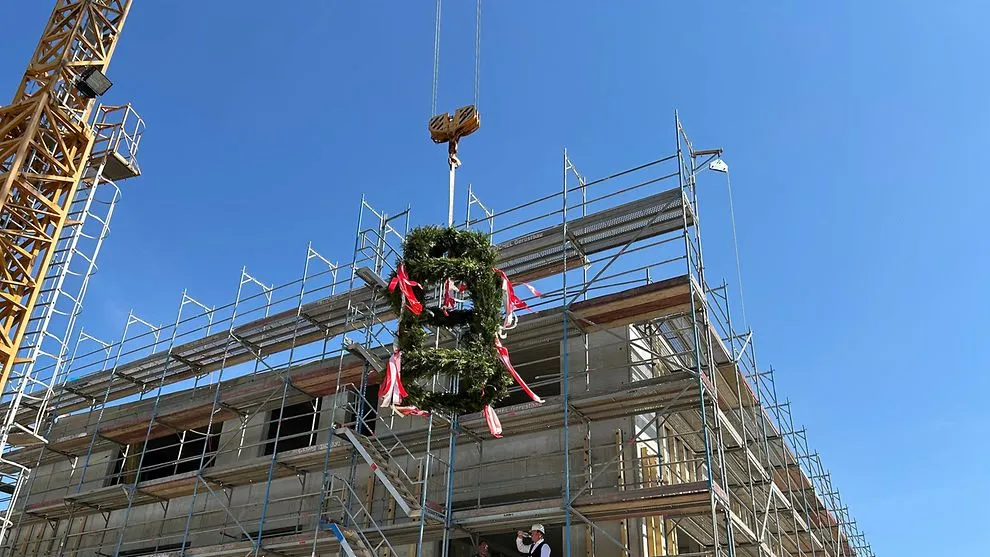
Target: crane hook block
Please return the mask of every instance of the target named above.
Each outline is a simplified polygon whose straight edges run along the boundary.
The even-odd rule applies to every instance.
[[[475,105],[468,105],[457,109],[451,117],[447,112],[432,117],[429,122],[429,129],[432,140],[436,143],[456,142],[461,138],[473,133],[480,128],[480,117]]]

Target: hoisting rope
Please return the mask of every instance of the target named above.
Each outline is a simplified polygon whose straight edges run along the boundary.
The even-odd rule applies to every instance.
[[[437,0],[436,5],[433,69],[431,104],[430,116],[437,114],[438,81],[439,73],[440,40],[442,13],[442,0]],[[476,9],[474,51],[474,107],[479,110],[480,90],[480,59],[481,37],[481,15],[482,11],[481,0],[476,0]]]
[[[480,87],[480,60],[481,32],[480,26],[481,22],[481,0],[476,0],[476,13],[475,46],[475,69],[474,92],[474,104],[476,109],[480,111],[479,95]]]
[[[433,66],[432,95],[432,101],[430,115],[436,114],[437,95],[438,87],[439,58],[440,48],[440,32],[442,5],[442,0],[437,0],[436,5],[435,28],[434,53]]]
[[[727,167],[725,171],[727,187],[733,243],[735,252],[735,260],[740,299],[740,305],[743,321],[744,328],[748,331],[748,321],[745,306],[745,302],[741,269],[740,252],[737,237],[736,225],[734,213],[734,207],[729,170]]]

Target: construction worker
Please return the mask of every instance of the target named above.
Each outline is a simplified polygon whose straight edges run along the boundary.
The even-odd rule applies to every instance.
[[[489,550],[489,546],[487,540],[481,539],[477,546],[477,552],[471,557],[490,557]]]
[[[528,544],[524,542],[524,538],[528,534],[523,531],[518,531],[516,542],[518,551],[524,554],[534,557],[550,557],[551,550],[545,539],[545,530],[542,524],[533,524],[529,533],[532,543]]]

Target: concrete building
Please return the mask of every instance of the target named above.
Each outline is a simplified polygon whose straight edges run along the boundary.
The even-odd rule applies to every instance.
[[[153,327],[132,314],[118,343],[82,342],[51,408],[49,444],[4,454],[5,474],[20,465],[34,469],[0,554],[82,556],[360,555],[468,557],[478,537],[486,537],[495,553],[514,554],[515,531],[544,523],[554,555],[655,557],[661,555],[870,556],[869,547],[802,432],[794,429],[788,405],[779,403],[772,372],[757,366],[750,332],[733,328],[728,290],[706,280],[698,211],[698,180],[721,180],[708,166],[721,152],[694,150],[679,124],[676,153],[600,180],[586,181],[568,160],[562,187],[524,205],[492,213],[472,193],[464,225],[490,231],[500,250],[500,265],[514,280],[531,282],[544,292],[505,341],[517,370],[546,402],[538,405],[517,391],[497,409],[505,437],[494,439],[481,415],[412,417],[378,413],[377,390],[395,322],[383,293],[409,223],[409,210],[389,216],[363,202],[351,264],[336,265],[309,247],[302,279],[274,288],[243,272],[234,304],[215,309],[184,295],[174,325]],[[437,345],[453,342],[454,332],[437,330]]]

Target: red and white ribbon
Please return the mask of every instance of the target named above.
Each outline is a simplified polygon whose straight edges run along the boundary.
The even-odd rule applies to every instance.
[[[403,398],[407,397],[407,393],[401,381],[401,353],[396,346],[387,364],[385,375],[379,389],[379,395],[383,397],[380,407],[394,407],[402,402]]]
[[[496,349],[499,355],[499,358],[507,370],[513,377],[527,395],[534,401],[541,404],[545,401],[542,399],[531,390],[514,368],[509,358],[508,350],[501,343],[496,336],[495,341]]]
[[[411,280],[408,275],[403,264],[399,264],[396,276],[392,278],[388,288],[389,292],[393,292],[398,287],[402,297],[402,305],[407,307],[415,315],[420,315],[423,310],[422,304],[416,297],[412,287],[422,287],[419,283]]]
[[[512,329],[516,326],[518,319],[515,313],[516,309],[529,309],[526,303],[515,294],[513,285],[504,271],[496,268],[493,270],[502,278],[503,302],[505,309],[505,314],[502,327],[503,331]],[[534,296],[541,297],[542,295],[539,291],[527,283],[518,283],[529,289]],[[505,335],[500,330],[500,337]]]
[[[494,438],[502,438],[502,427],[495,411],[490,405],[485,405],[483,409],[483,413],[490,432]]]
[[[380,407],[391,407],[393,411],[405,416],[426,416],[430,413],[414,406],[399,406],[404,398],[408,395],[401,381],[401,353],[396,346],[394,351],[388,362],[384,379],[380,387],[379,393],[383,398]]]
[[[466,299],[462,297],[458,297],[458,294],[465,292],[467,288],[466,284],[462,282],[456,283],[452,278],[447,278],[444,282],[442,301],[440,307],[444,314],[448,316],[448,310],[454,310],[456,303],[463,303]]]

